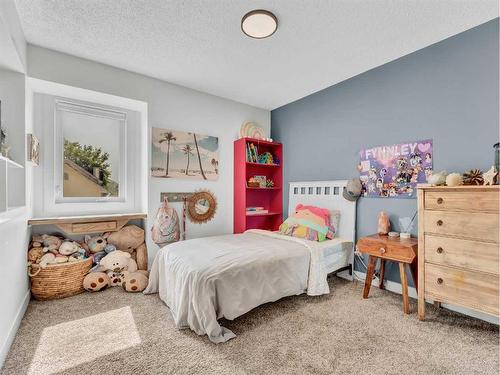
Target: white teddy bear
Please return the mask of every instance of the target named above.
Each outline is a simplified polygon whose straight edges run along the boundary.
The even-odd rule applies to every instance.
[[[137,264],[135,260],[131,258],[131,254],[120,250],[116,250],[104,256],[101,260],[98,267],[94,271],[106,272],[109,277],[111,281],[111,286],[121,285],[125,278],[128,273],[137,272]]]

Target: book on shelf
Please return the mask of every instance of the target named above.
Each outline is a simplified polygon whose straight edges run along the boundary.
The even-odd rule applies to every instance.
[[[249,215],[255,215],[266,214],[270,212],[266,209],[262,209],[264,210],[260,210],[248,211],[247,209],[246,214]]]
[[[248,162],[258,163],[259,155],[258,151],[258,147],[252,143],[246,143],[246,147],[247,159]]]
[[[249,211],[258,211],[263,210],[266,208],[262,207],[247,207],[246,210]]]

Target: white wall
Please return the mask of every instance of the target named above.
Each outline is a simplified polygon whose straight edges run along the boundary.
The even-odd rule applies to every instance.
[[[14,0],[0,0],[0,67],[6,69],[17,72],[26,73],[26,42],[17,12],[16,6]]]
[[[0,291],[0,367],[4,360],[29,300],[29,289],[26,268],[26,250],[29,239],[29,234],[26,222],[30,214],[29,209],[21,208],[14,211],[0,214],[0,273],[2,280]],[[24,166],[25,153],[25,74],[0,69],[0,100],[2,100],[2,119],[8,129],[9,143],[12,147],[11,157]],[[18,191],[21,196],[24,192],[24,180],[19,180],[20,185]]]
[[[227,233],[231,233],[233,225],[233,142],[236,138],[241,124],[246,121],[256,121],[270,134],[270,112],[268,111],[182,87],[130,72],[35,46],[28,46],[28,76],[36,78],[143,101],[148,102],[148,118],[149,126],[195,132],[219,137],[220,155],[220,174],[218,182],[174,180],[149,177],[149,218],[153,218],[158,207],[161,192],[192,191],[199,189],[210,189],[218,198],[218,208],[215,218],[208,223],[200,225],[188,223],[187,236],[189,238]],[[158,247],[148,241],[150,260],[154,255]]]

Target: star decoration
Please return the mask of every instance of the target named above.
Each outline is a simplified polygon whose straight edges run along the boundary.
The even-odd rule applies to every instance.
[[[494,185],[496,177],[498,176],[498,173],[495,167],[496,166],[492,166],[487,172],[483,173],[484,185]]]

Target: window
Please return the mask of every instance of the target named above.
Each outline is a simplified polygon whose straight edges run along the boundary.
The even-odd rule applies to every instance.
[[[32,193],[33,217],[73,216],[141,212],[146,212],[148,202],[147,103],[135,100],[35,79],[28,78],[28,95],[32,95],[27,107],[32,106],[32,131],[40,138],[40,166],[33,168]]]
[[[55,119],[56,124],[55,141],[56,146],[55,165],[55,179],[56,201],[61,202],[123,201],[125,196],[126,164],[125,150],[126,144],[125,140],[127,123],[127,114],[123,112],[64,101],[57,100],[55,107],[56,112]]]

